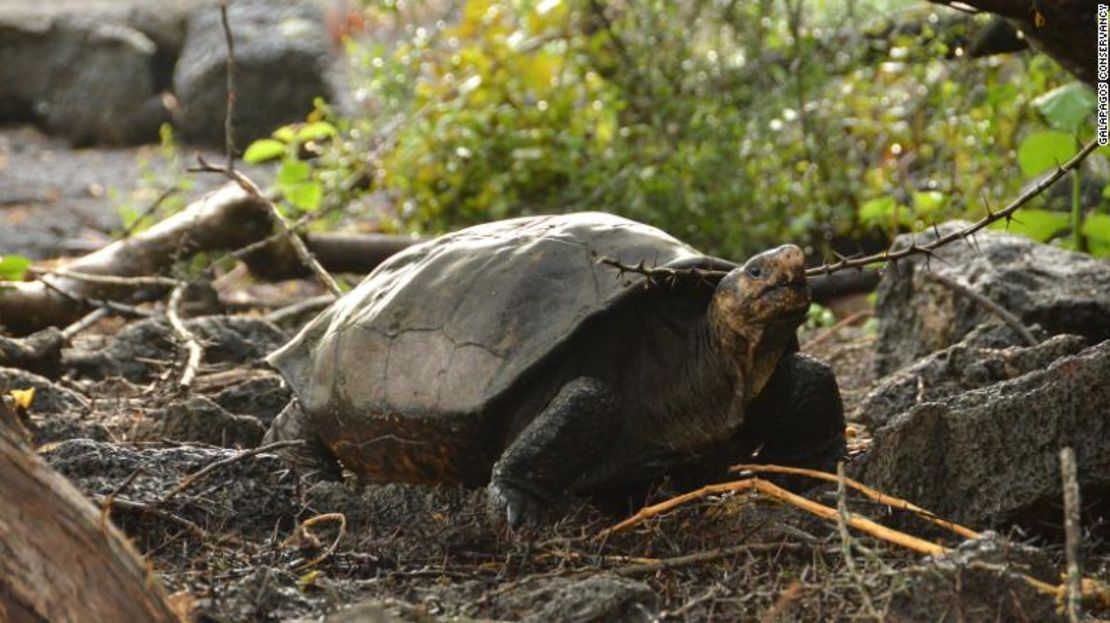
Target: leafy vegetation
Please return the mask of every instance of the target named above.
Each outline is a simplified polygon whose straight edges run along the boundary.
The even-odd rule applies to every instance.
[[[1076,152],[1079,136],[1089,136],[1094,96],[1044,56],[1025,54],[974,60],[959,58],[959,47],[978,26],[962,15],[923,3],[876,0],[839,4],[816,0],[675,3],[664,0],[463,0],[440,20],[434,4],[384,0],[366,3],[371,23],[404,27],[405,36],[392,43],[349,42],[362,113],[341,120],[320,106],[306,125],[284,129],[248,149],[247,160],[282,159],[276,187],[294,211],[317,211],[323,198],[373,192],[390,196],[396,210],[370,215],[382,229],[434,233],[477,222],[523,214],[592,209],[620,213],[661,227],[711,253],[734,258],[785,240],[802,241],[819,250],[853,239],[881,239],[951,217],[976,215],[1013,197],[1027,183]],[[1090,202],[1076,174],[1071,192],[1024,211],[1013,229],[1044,241],[1065,236],[1065,244],[1100,254],[1110,252],[1110,217],[1100,193]]]

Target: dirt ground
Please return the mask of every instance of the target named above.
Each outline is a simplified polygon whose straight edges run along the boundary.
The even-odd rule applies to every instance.
[[[1063,562],[1059,545],[1042,541],[1034,551],[1017,544],[1028,540],[1016,526],[1009,529],[1010,541],[989,534],[937,562],[855,533],[845,538],[836,525],[766,498],[748,494],[713,496],[605,538],[598,535],[621,518],[582,505],[572,506],[557,523],[512,534],[488,514],[483,490],[307,481],[295,476],[275,455],[263,453],[233,461],[175,495],[168,494],[188,475],[258,444],[264,427],[288,397],[287,389],[258,360],[285,335],[258,320],[217,318],[192,321],[209,346],[207,363],[191,396],[180,396],[171,388],[176,355],[169,330],[157,321],[105,322],[80,338],[66,357],[75,370],[66,380],[40,388],[29,420],[42,456],[100,506],[111,495],[111,518],[150,560],[174,598],[200,621],[330,620],[335,621],[639,621],[1022,620],[1059,620],[1055,601],[1031,588],[1022,573],[1055,584]],[[871,383],[872,333],[857,326],[807,332],[802,341],[836,368],[848,411]],[[850,509],[954,547],[959,541],[928,524],[851,495]],[[1105,580],[1110,572],[1109,549],[1096,542],[1088,570]],[[809,490],[809,498],[836,507],[838,497],[832,485]],[[855,454],[866,450],[867,432],[854,425],[850,441]],[[648,501],[658,501],[672,494],[664,482]],[[0,383],[20,384],[6,372]]]

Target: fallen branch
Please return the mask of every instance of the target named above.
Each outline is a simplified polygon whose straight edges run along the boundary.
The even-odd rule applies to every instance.
[[[307,248],[304,242],[293,230],[289,225],[274,202],[265,195],[253,181],[239,171],[225,167],[210,164],[200,154],[196,155],[198,166],[189,170],[196,172],[208,172],[219,173],[227,177],[234,182],[254,199],[264,204],[269,210],[272,220],[292,246],[298,257],[304,265],[310,269],[320,283],[336,297],[341,296],[342,292],[335,280],[320,264]]]
[[[178,213],[127,239],[118,241],[90,254],[67,263],[52,276],[29,282],[0,282],[0,316],[6,330],[18,335],[24,335],[49,326],[64,327],[106,301],[130,301],[136,288],[134,283],[91,282],[90,276],[129,278],[165,274],[180,255],[177,250],[190,253],[237,248],[265,236],[273,227],[266,206],[234,184],[228,184],[197,200]],[[149,285],[152,295],[162,296],[172,287],[165,283]],[[62,272],[70,272],[73,276],[65,276]]]
[[[924,555],[935,556],[951,552],[949,548],[881,525],[869,519],[837,510],[795,494],[758,477],[743,480],[707,485],[697,490],[682,494],[651,506],[643,508],[634,515],[600,532],[595,536],[595,540],[605,540],[613,533],[625,530],[646,520],[667,512],[694,500],[717,494],[747,492],[758,492],[830,521],[842,521],[848,526],[880,540],[885,541]],[[1091,578],[1083,578],[1080,583],[1079,593],[1082,602],[1096,604],[1101,607],[1110,607],[1110,586]],[[1069,589],[1064,585],[1056,585],[1019,573],[1022,580],[1037,590],[1063,602]],[[799,473],[811,471],[779,466],[772,466],[781,473]],[[843,483],[856,489],[851,480],[844,478]],[[885,499],[892,499],[884,494],[879,494]],[[768,467],[764,466],[742,466],[747,467]]]
[[[300,235],[308,250],[326,270],[332,273],[344,273],[367,274],[391,256],[424,240],[408,236],[371,233],[308,233]],[[301,261],[291,243],[279,232],[276,239],[239,255],[249,268],[252,275],[262,279],[275,280],[312,276],[312,272]]]

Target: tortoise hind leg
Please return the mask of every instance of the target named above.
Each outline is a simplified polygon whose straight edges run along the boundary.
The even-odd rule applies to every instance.
[[[313,431],[309,417],[302,409],[297,399],[293,398],[279,415],[274,420],[262,441],[263,445],[282,441],[301,440],[304,444],[277,449],[276,453],[293,466],[298,472],[316,475],[327,480],[339,480],[342,475],[342,470],[338,461],[331,451]]]
[[[503,512],[511,528],[537,520],[543,509],[574,481],[598,467],[602,454],[612,441],[618,425],[617,411],[620,401],[614,392],[598,379],[582,377],[565,384],[548,405],[511,443],[494,466],[488,489],[491,506],[495,511]]]
[[[764,392],[749,406],[744,427],[753,440],[762,446],[756,459],[760,463],[781,464],[824,471],[835,471],[836,464],[846,456],[844,412],[835,376],[828,366],[813,358],[799,354],[791,354],[784,357]],[[805,479],[806,486],[814,483],[811,479]]]

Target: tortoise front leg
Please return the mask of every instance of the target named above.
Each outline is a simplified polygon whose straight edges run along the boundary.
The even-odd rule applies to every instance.
[[[520,434],[508,447],[494,466],[488,489],[491,506],[498,511],[503,511],[510,527],[537,520],[541,511],[573,482],[599,466],[604,451],[612,442],[619,427],[618,414],[619,398],[609,387],[595,378],[580,377],[564,385],[552,401]]]
[[[835,471],[837,462],[843,459],[846,453],[844,413],[835,376],[829,367],[816,359],[796,353],[784,356],[763,393],[749,407],[745,417],[744,431],[761,446],[757,459],[759,463],[780,464],[831,472]]]

